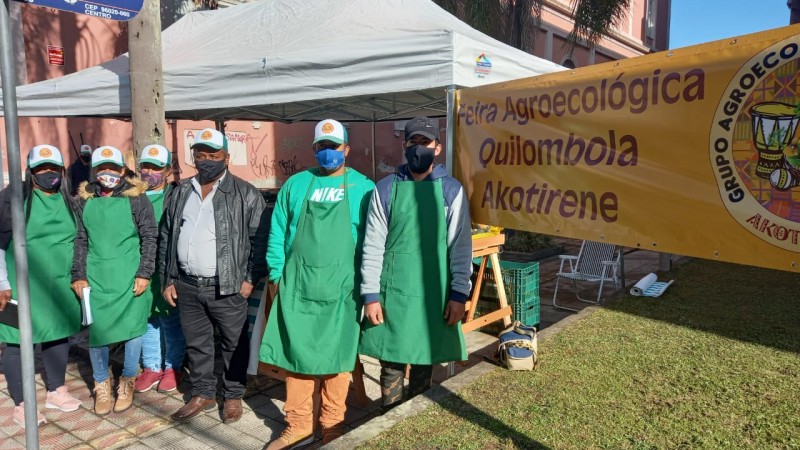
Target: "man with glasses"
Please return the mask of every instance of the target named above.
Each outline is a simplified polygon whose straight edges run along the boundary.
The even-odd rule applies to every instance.
[[[184,334],[192,388],[190,401],[171,416],[175,421],[184,421],[215,407],[217,381],[214,372],[214,326],[220,335],[223,365],[223,422],[235,422],[241,418],[249,351],[249,340],[247,334],[247,301],[256,283],[267,274],[265,258],[269,223],[263,198],[252,185],[231,174],[227,169],[229,158],[227,140],[224,134],[213,129],[204,129],[199,132],[191,148],[198,175],[181,183],[169,199],[162,225],[159,249],[164,298],[172,307],[177,305]]]

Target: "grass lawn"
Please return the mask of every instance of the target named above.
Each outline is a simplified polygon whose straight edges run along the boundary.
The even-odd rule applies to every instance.
[[[439,448],[477,449],[694,448],[800,448],[800,275],[697,259],[667,274],[677,280],[660,299],[626,296],[540,344],[540,364],[534,372],[511,372],[499,369],[419,415],[405,420],[359,449]]]

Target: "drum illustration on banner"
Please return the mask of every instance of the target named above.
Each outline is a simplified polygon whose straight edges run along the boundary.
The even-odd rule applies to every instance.
[[[710,151],[722,199],[731,215],[754,235],[778,247],[797,252],[800,239],[800,158],[797,130],[800,119],[800,45],[795,37],[777,44],[754,56],[733,78],[718,108],[711,134]]]

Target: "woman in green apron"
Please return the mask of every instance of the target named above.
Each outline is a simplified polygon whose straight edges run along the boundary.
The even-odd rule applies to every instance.
[[[77,203],[69,196],[70,186],[64,175],[63,157],[57,148],[49,145],[41,145],[33,148],[29,154],[23,189],[23,197],[26,226],[30,301],[33,342],[42,346],[42,361],[47,375],[45,381],[48,392],[45,407],[65,411],[76,411],[82,403],[69,394],[64,382],[69,350],[68,337],[80,330],[81,324],[80,307],[70,288],[70,271],[73,255],[73,246],[79,221]],[[0,194],[0,315],[16,315],[16,309],[7,307],[17,293],[14,247],[11,231],[10,193],[7,187]],[[24,428],[24,414],[19,332],[17,328],[0,323],[0,341],[8,344],[3,354],[3,365],[9,392],[14,402],[13,420]],[[38,414],[39,423],[45,423],[44,416]]]
[[[135,392],[145,392],[157,386],[158,392],[169,392],[177,388],[179,374],[183,363],[185,344],[178,311],[164,300],[159,274],[157,272],[151,280],[150,288],[153,296],[153,303],[150,317],[147,323],[147,330],[142,339],[142,347],[141,351],[143,371],[137,378],[135,384]],[[167,199],[171,193],[172,185],[167,182],[171,169],[171,154],[168,149],[160,145],[147,145],[142,151],[139,166],[140,178],[148,184],[146,194],[153,207],[156,222],[160,224]],[[164,355],[162,360],[162,343],[163,341]]]
[[[319,166],[292,176],[281,188],[273,215],[267,255],[271,283],[279,283],[277,298],[270,312],[259,355],[261,361],[287,370],[285,410],[288,426],[279,437],[271,442],[266,450],[283,449],[298,445],[313,438],[313,399],[316,377],[321,379],[321,400],[319,421],[322,426],[324,445],[341,435],[345,412],[345,401],[356,360],[361,305],[357,293],[359,264],[366,206],[375,183],[353,169],[345,167],[345,158],[348,151],[346,131],[339,121],[323,120],[316,125],[314,149]]]
[[[83,227],[78,232],[75,242],[75,255],[73,269],[73,289],[79,297],[88,287],[93,322],[90,328],[90,356],[95,384],[95,414],[108,415],[112,407],[108,344],[125,342],[125,355],[123,371],[118,385],[116,403],[112,406],[115,412],[125,411],[132,403],[141,345],[141,337],[145,332],[152,305],[152,293],[148,288],[150,279],[154,274],[158,231],[152,207],[146,196],[147,183],[135,178],[128,179],[123,177],[125,166],[122,153],[114,147],[104,146],[94,150],[92,157],[92,176],[96,181],[82,184],[78,191],[83,204],[82,215]]]
[[[433,166],[434,157],[442,151],[438,138],[438,120],[419,117],[407,122],[404,145],[407,164],[398,168],[397,173],[378,182],[369,209],[364,247],[361,289],[367,320],[363,322],[359,352],[381,360],[382,409],[386,411],[402,402],[403,378],[406,364],[410,364],[409,396],[415,396],[430,387],[433,364],[467,359],[460,322],[465,312],[465,303],[471,289],[472,253],[471,228],[467,201],[461,183],[448,175],[444,166]]]

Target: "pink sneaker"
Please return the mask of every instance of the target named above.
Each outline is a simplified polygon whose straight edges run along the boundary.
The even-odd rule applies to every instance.
[[[67,386],[61,386],[55,390],[57,391],[48,392],[46,398],[45,408],[53,409],[57,409],[63,412],[70,412],[78,410],[82,404],[81,401],[69,394]]]
[[[158,386],[157,390],[160,392],[169,392],[174,391],[179,383],[180,373],[175,371],[171,368],[165,370]]]
[[[24,402],[21,402],[19,406],[15,406],[13,413],[13,418],[14,422],[24,429],[25,427],[24,406]],[[37,417],[38,425],[42,425],[46,423],[46,419],[42,414],[37,411]]]
[[[135,392],[144,392],[148,391],[157,385],[158,385],[163,375],[163,371],[154,371],[149,369],[145,369],[136,379],[134,386]]]

